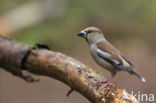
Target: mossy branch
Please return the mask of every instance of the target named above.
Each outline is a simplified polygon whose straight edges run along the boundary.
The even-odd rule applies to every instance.
[[[65,55],[61,53],[55,52],[51,50],[50,49],[49,51],[47,46],[41,45],[33,46],[27,45],[13,41],[8,40],[5,38],[0,37],[0,67],[2,67],[8,71],[24,79],[28,78],[22,75],[22,71],[26,70],[27,71],[35,74],[47,76],[54,78],[68,85],[71,89],[71,91],[74,90],[78,92],[89,100],[90,102],[95,103],[139,103],[138,101],[129,94],[123,89],[119,88],[113,83],[104,88],[99,87],[103,84],[98,82],[99,81],[105,79],[104,77],[94,71],[94,70],[71,57]],[[31,81],[35,81],[32,78]]]

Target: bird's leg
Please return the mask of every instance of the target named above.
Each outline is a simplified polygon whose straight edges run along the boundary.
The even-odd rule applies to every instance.
[[[98,82],[103,84],[100,86],[100,89],[103,89],[104,88],[111,83],[112,79],[112,77],[110,77],[106,80],[101,80]]]
[[[103,89],[104,88],[112,82],[112,77],[114,77],[116,73],[117,72],[111,72],[111,77],[110,77],[106,80],[100,80],[99,83],[105,83],[101,85],[100,88],[101,89]]]
[[[105,83],[110,82],[112,81],[112,77],[110,77],[106,80],[100,80],[97,82],[101,83]]]

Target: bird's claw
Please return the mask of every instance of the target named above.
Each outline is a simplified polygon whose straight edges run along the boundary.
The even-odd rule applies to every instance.
[[[97,82],[101,84],[99,87],[101,91],[103,89],[108,86],[111,83],[112,79],[110,78],[106,80],[100,80]],[[102,84],[101,83],[102,83]]]

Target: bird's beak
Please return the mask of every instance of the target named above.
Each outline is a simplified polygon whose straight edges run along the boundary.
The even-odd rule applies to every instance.
[[[82,31],[77,34],[77,35],[82,37],[87,38],[87,33],[84,31]]]

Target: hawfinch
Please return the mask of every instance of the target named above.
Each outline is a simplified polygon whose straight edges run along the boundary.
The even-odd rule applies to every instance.
[[[89,27],[85,29],[78,33],[78,36],[85,38],[88,43],[90,50],[90,52],[92,56],[97,63],[98,64],[102,67],[109,71],[110,72],[112,77],[114,77],[116,73],[122,70],[128,72],[129,74],[137,76],[141,81],[145,82],[146,80],[141,76],[137,73],[135,71],[135,66],[121,54],[119,50],[118,50],[112,45],[108,42],[104,36],[102,31],[99,29],[95,27]]]

